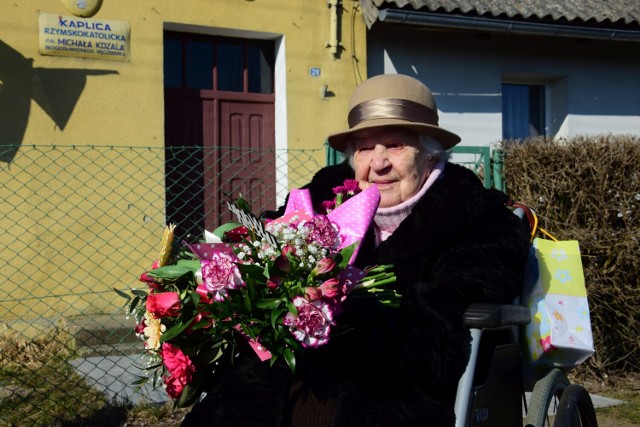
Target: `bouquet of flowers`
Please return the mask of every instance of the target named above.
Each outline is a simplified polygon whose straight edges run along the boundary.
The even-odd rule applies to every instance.
[[[239,345],[249,345],[260,359],[271,364],[282,358],[294,372],[301,348],[322,346],[329,341],[342,302],[353,292],[373,292],[375,297],[390,304],[397,303],[398,294],[383,286],[396,280],[389,266],[377,266],[361,270],[351,265],[358,251],[359,243],[372,220],[379,201],[379,194],[374,186],[362,193],[347,185],[333,189],[337,196],[328,214],[314,215],[308,190],[292,190],[284,216],[268,222],[260,220],[251,214],[245,202],[228,206],[238,217],[238,223],[222,225],[213,233],[205,232],[204,242],[184,243],[176,251],[173,244],[175,228],[172,224],[165,229],[160,253],[152,268],[139,278],[149,286],[146,290],[132,290],[133,297],[119,291],[121,295],[129,299],[129,311],[137,320],[136,332],[144,341],[150,375],[136,382],[140,385],[151,378],[155,386],[164,383],[167,393],[180,406],[188,406],[210,387],[216,375],[233,361]]]

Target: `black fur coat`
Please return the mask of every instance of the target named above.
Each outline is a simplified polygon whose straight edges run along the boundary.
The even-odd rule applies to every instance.
[[[398,290],[403,296],[400,309],[390,308],[365,298],[348,298],[337,322],[354,328],[320,348],[307,350],[294,379],[285,366],[268,367],[249,352],[239,357],[236,365],[225,374],[203,401],[196,405],[183,425],[258,426],[302,425],[307,426],[454,426],[453,406],[458,379],[464,371],[470,352],[470,334],[462,323],[462,313],[469,304],[476,302],[511,302],[519,292],[522,281],[522,272],[529,249],[527,229],[505,206],[506,196],[496,191],[484,189],[478,178],[465,168],[448,163],[442,174],[391,236],[374,249],[372,232],[364,240],[356,263],[361,266],[375,264],[394,264]],[[333,197],[331,189],[354,175],[349,165],[342,164],[320,170],[308,186],[315,206]]]

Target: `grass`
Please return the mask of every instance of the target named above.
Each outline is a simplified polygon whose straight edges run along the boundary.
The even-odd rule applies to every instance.
[[[624,427],[629,426],[640,426],[640,374],[636,373],[607,379],[607,382],[600,382],[588,381],[584,384],[587,389],[600,395],[620,400],[624,402],[623,404],[604,408],[597,408],[596,413],[601,427],[614,426]]]
[[[71,357],[69,339],[62,331],[54,330],[49,337],[30,341],[17,337],[0,336],[0,427],[37,427],[126,426],[130,427],[143,426],[169,427],[178,426],[188,409],[174,410],[171,403],[161,405],[143,404],[135,406],[127,402],[108,402],[103,394],[90,387],[67,361]],[[586,379],[579,380],[589,391],[624,401],[622,405],[597,410],[600,427],[613,427],[640,426],[640,374],[607,379],[607,383]]]
[[[613,393],[607,396],[622,400],[626,402],[621,405],[605,408],[598,408],[596,412],[601,426],[605,426],[604,422],[605,420],[613,426],[640,426],[640,395],[637,391],[633,392],[627,391],[622,391],[618,393]]]
[[[52,426],[73,425],[76,419],[89,419],[105,411],[111,412],[111,408],[102,394],[88,386],[84,379],[75,373],[74,369],[67,363],[69,343],[68,336],[60,330],[55,329],[49,337],[32,340],[26,340],[19,336],[0,336],[0,415],[0,426]],[[122,410],[123,418],[127,410]]]

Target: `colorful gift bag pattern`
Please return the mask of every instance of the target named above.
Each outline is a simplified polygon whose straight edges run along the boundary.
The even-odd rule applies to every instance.
[[[532,362],[537,365],[561,367],[572,367],[580,364],[593,354],[594,350],[589,310],[584,277],[580,255],[579,245],[577,241],[555,241],[536,238],[533,243],[538,264],[538,277],[531,289],[525,290],[524,303],[531,308],[532,321],[526,328],[529,353]]]

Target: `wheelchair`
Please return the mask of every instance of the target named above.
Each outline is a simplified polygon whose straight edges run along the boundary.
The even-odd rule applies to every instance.
[[[520,337],[525,327],[531,320],[531,310],[517,301],[513,304],[471,304],[464,313],[464,323],[470,330],[472,340],[470,358],[465,372],[459,380],[455,404],[456,427],[510,427],[515,426],[536,427],[597,427],[597,421],[594,407],[589,394],[582,386],[570,383],[564,370],[557,368],[533,368],[523,356],[523,347]],[[513,212],[524,221],[525,212],[517,209]],[[530,393],[530,399],[525,398]]]
[[[466,370],[459,382],[455,404],[456,422],[455,427],[491,426],[560,427],[572,427],[576,426],[597,427],[595,410],[588,392],[579,384],[571,384],[564,371],[558,368],[550,368],[544,371],[529,370],[522,354],[522,349],[519,337],[521,327],[529,323],[531,315],[528,307],[517,305],[483,304],[472,304],[464,313],[464,322],[470,328],[472,339],[470,359]],[[526,392],[530,392],[531,399],[527,405]]]

